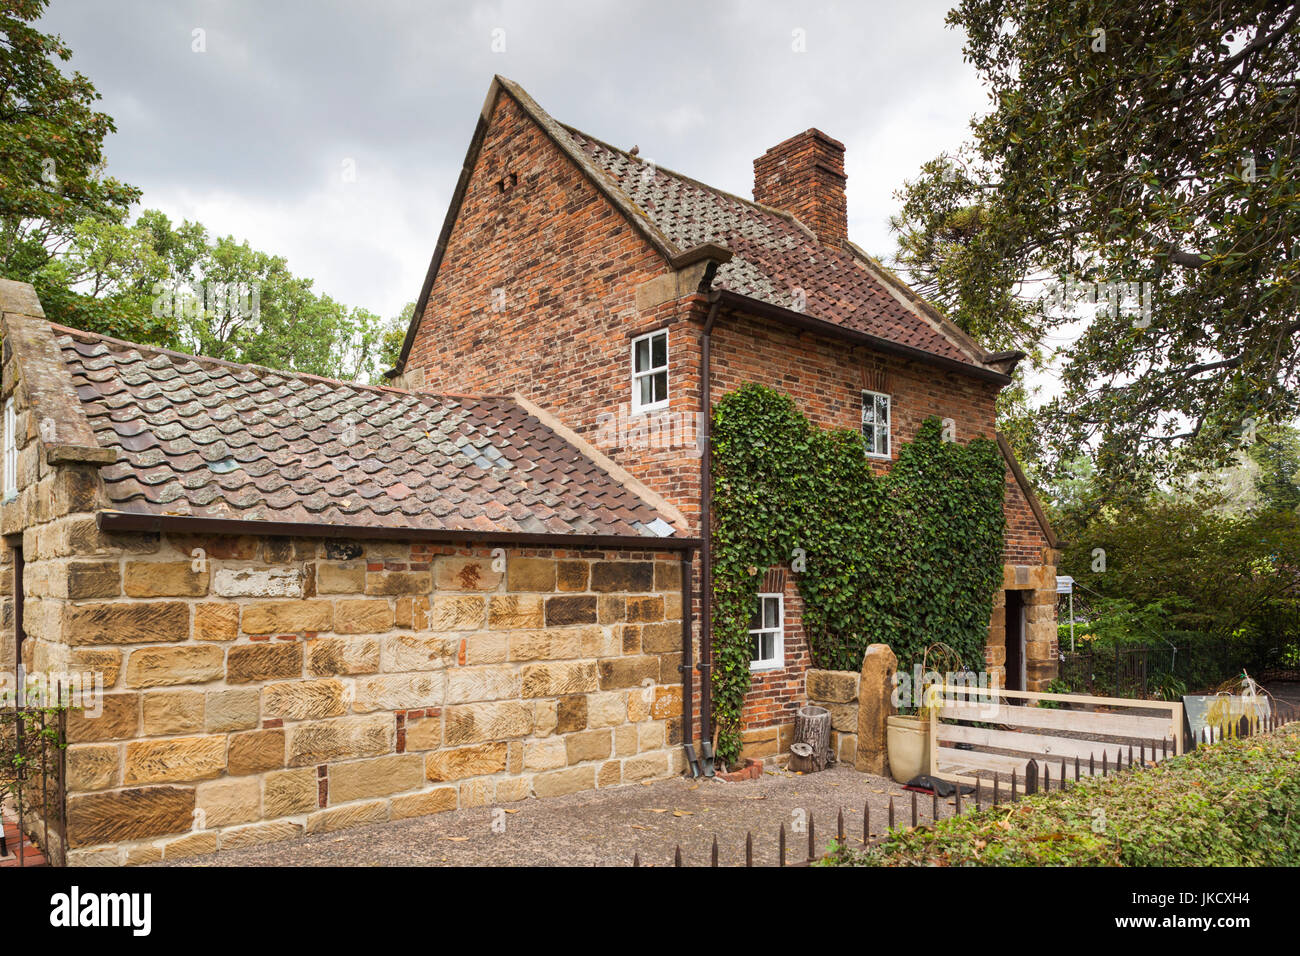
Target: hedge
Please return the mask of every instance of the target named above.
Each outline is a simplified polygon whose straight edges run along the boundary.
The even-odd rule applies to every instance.
[[[834,845],[819,865],[893,866],[1300,866],[1300,723],[1291,723],[1271,734],[1227,740],[1151,767],[1083,781],[1064,792],[1044,793],[927,826],[895,830],[879,845],[863,851]]]

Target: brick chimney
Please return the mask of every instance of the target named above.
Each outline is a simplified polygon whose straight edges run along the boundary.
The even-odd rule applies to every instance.
[[[789,212],[810,229],[825,243],[837,245],[847,237],[847,209],[845,189],[844,145],[815,128],[798,134],[771,148],[754,161],[754,201]]]

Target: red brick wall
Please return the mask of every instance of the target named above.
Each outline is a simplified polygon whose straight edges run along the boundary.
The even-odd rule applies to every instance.
[[[430,390],[477,393],[523,392],[679,508],[693,525],[699,517],[699,461],[693,442],[699,404],[700,325],[706,306],[698,295],[639,312],[635,304],[636,286],[667,271],[666,263],[506,94],[499,97],[406,368],[410,385]],[[955,420],[958,441],[993,433],[996,385],[789,330],[769,320],[725,316],[714,329],[712,366],[714,399],[748,381],[760,382],[791,394],[810,418],[822,426],[860,427],[862,387],[893,395],[892,454],[913,437],[921,421],[932,415]],[[633,335],[666,325],[669,329],[670,408],[653,416],[674,434],[666,444],[627,439],[631,399],[630,344]],[[747,727],[788,722],[802,699],[807,653],[800,626],[797,587],[792,576],[787,581],[787,669],[757,675],[746,705]],[[1046,543],[1013,478],[1008,473],[1006,562],[1036,564]],[[505,310],[493,311],[495,289],[504,290]]]

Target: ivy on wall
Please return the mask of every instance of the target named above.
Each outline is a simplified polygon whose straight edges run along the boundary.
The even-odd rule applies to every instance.
[[[968,668],[981,670],[994,594],[1002,582],[1004,463],[996,443],[979,437],[964,445],[943,440],[939,420],[928,418],[885,475],[874,474],[860,434],[852,430],[824,430],[808,421],[787,394],[750,383],[720,399],[714,409],[712,439],[714,462],[713,561],[714,638],[713,703],[718,730],[718,755],[730,765],[740,757],[740,713],[750,682],[749,624],[764,571],[781,564],[793,570],[804,602],[803,625],[815,667],[858,671],[868,644],[888,643],[904,670],[919,662],[925,647],[940,641],[954,648]]]

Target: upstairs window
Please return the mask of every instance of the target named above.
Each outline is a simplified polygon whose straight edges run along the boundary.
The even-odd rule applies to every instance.
[[[862,395],[862,431],[866,447],[866,451],[869,456],[887,459],[891,457],[890,442],[891,410],[891,397],[886,394],[863,390]]]
[[[751,671],[784,668],[783,629],[783,595],[771,593],[760,593],[757,597],[757,604],[750,622],[749,632],[751,647]]]
[[[8,500],[13,498],[17,495],[16,472],[17,466],[16,419],[14,401],[11,397],[4,405],[3,424],[3,499]]]
[[[666,329],[637,337],[632,341],[632,414],[668,407],[668,333]]]

